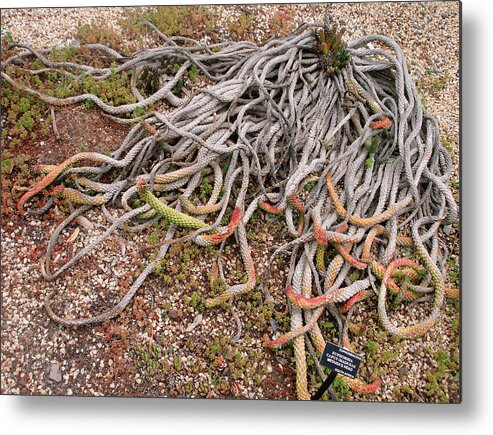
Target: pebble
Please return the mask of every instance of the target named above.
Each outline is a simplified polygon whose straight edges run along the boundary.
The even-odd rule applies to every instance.
[[[62,376],[59,363],[52,363],[51,368],[50,366],[49,379],[50,379],[58,383],[62,381]]]
[[[177,310],[173,309],[172,309],[168,311],[168,315],[172,320],[176,320],[179,319],[179,315]]]
[[[399,370],[399,375],[401,376],[405,376],[409,373],[409,369],[406,367],[401,367]]]

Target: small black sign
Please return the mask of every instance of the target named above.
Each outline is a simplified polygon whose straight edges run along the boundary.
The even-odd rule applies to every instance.
[[[341,347],[332,343],[328,342],[325,348],[321,358],[320,364],[338,373],[354,379],[356,376],[362,359],[359,355],[352,352],[343,347]]]

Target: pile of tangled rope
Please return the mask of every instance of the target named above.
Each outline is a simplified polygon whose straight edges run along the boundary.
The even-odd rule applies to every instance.
[[[50,317],[61,324],[77,326],[102,322],[122,312],[155,266],[164,258],[171,244],[191,240],[201,246],[223,245],[228,238],[236,239],[248,280],[229,285],[223,293],[206,301],[209,308],[251,291],[258,282],[245,228],[256,209],[284,217],[291,240],[272,254],[291,256],[285,289],[291,312],[291,331],[274,339],[264,335],[265,346],[273,349],[293,340],[296,369],[296,388],[298,399],[310,399],[307,382],[307,349],[314,357],[323,350],[326,342],[318,323],[322,316],[332,317],[338,326],[340,344],[351,349],[348,330],[353,309],[364,299],[375,298],[382,327],[402,339],[423,336],[437,321],[446,296],[457,297],[457,291],[444,285],[447,250],[440,237],[445,227],[457,220],[458,210],[448,185],[452,167],[451,157],[440,144],[438,123],[424,110],[410,76],[402,50],[392,39],[384,36],[366,36],[347,45],[327,15],[324,23],[305,25],[283,39],[272,39],[260,46],[250,42],[205,43],[182,37],[168,37],[148,23],[161,38],[162,44],[127,57],[106,46],[96,43],[85,47],[112,59],[117,68],[100,68],[69,62],[54,63],[48,59],[49,49],[37,51],[26,45],[16,44],[25,51],[8,59],[2,66],[2,80],[56,107],[90,100],[105,113],[121,122],[129,122],[128,115],[138,108],[147,109],[145,115],[129,120],[135,123],[119,148],[110,155],[84,151],[58,164],[38,167],[47,175],[19,199],[18,210],[23,215],[30,199],[44,192],[47,203],[28,214],[42,214],[60,197],[77,207],[52,233],[42,265],[43,276],[53,281],[118,230],[143,231],[164,218],[170,225],[158,251],[123,297],[112,309],[89,318],[64,318],[53,312],[50,293],[45,302]],[[113,107],[91,93],[59,99],[30,88],[7,73],[30,59],[39,59],[47,70],[63,71],[76,79],[89,75],[96,80],[104,80],[112,74],[128,73],[136,103]],[[109,223],[105,232],[56,270],[51,267],[52,252],[63,230],[82,214],[97,206]],[[388,313],[388,294],[404,302],[432,301],[425,319],[411,319],[410,326],[399,326]],[[211,84],[190,95],[179,97],[172,90],[193,64]],[[382,384],[379,377],[369,384],[360,379],[342,378],[358,393],[372,393]],[[138,87],[139,79],[150,72],[160,78],[158,89],[148,96]],[[194,196],[207,175],[214,178],[213,191],[205,205]],[[163,101],[174,107],[168,115],[150,106]],[[178,229],[190,231],[181,237],[174,237]],[[110,206],[125,210],[117,217]],[[180,68],[170,73],[169,64],[178,64]]]

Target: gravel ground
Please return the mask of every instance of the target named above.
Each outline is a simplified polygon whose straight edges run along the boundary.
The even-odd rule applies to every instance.
[[[251,300],[245,297],[235,303],[243,324],[241,339],[233,346],[229,340],[238,330],[233,310],[197,310],[191,301],[194,293],[206,294],[210,285],[212,252],[199,254],[192,249],[187,269],[193,279],[178,280],[167,288],[156,275],[147,281],[129,308],[117,319],[92,328],[66,329],[51,322],[44,311],[43,300],[49,291],[56,290],[55,307],[59,312],[78,315],[103,309],[116,300],[129,285],[138,271],[146,241],[144,236],[130,236],[123,233],[109,240],[99,252],[86,258],[82,264],[54,283],[42,281],[38,263],[55,221],[61,219],[55,211],[42,219],[22,220],[13,215],[2,218],[2,367],[1,388],[2,394],[36,394],[219,397],[294,399],[293,371],[288,350],[269,352],[262,347],[262,323],[256,321],[257,314]],[[404,50],[412,75],[426,101],[427,109],[437,117],[442,132],[442,141],[451,151],[454,163],[454,194],[458,196],[459,110],[459,36],[458,2],[333,4],[329,7],[335,18],[344,22],[349,40],[371,33],[391,35]],[[354,314],[353,322],[368,326],[366,333],[354,340],[355,349],[363,354],[368,339],[385,342],[363,361],[362,376],[367,380],[377,372],[382,375],[383,387],[373,396],[350,395],[347,400],[408,401],[459,401],[459,383],[448,373],[442,377],[438,387],[432,382],[442,360],[436,354],[442,351],[452,359],[458,350],[458,303],[446,303],[441,322],[421,340],[399,342],[383,337],[372,306],[361,305]],[[31,44],[37,48],[75,43],[78,25],[97,20],[121,31],[120,20],[135,12],[134,8],[43,9],[2,10],[2,34],[10,32],[15,40]],[[287,22],[320,21],[324,11],[323,5],[215,7],[221,15],[216,32],[222,38],[230,37],[230,23],[245,13],[252,17],[248,38],[260,42],[272,36],[272,17],[283,18]],[[100,233],[98,215],[90,216],[93,228],[70,229],[64,236],[66,243],[55,262],[63,263],[65,257]],[[279,242],[277,232],[265,230],[264,221],[250,231],[260,275],[268,263],[268,245]],[[276,265],[277,273],[265,279],[265,290],[270,292],[275,302],[282,305],[283,267]],[[397,320],[420,317],[428,309],[425,303],[395,312]],[[458,225],[454,225],[446,241],[454,260],[459,256]],[[181,274],[183,265],[177,256],[171,260],[167,273]],[[238,263],[233,251],[226,258],[226,269],[233,276]],[[209,351],[215,345],[225,348],[225,359]],[[120,130],[114,141],[124,133]]]

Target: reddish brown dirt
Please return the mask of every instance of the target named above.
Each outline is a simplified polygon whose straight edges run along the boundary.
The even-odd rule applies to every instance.
[[[74,105],[55,109],[55,120],[59,138],[56,137],[52,124],[51,123],[48,136],[40,140],[24,139],[15,149],[16,155],[23,154],[30,156],[29,166],[33,173],[36,164],[58,164],[77,153],[82,151],[111,152],[118,148],[130,129],[128,125],[120,124],[102,115],[95,109],[87,109],[82,105]],[[6,222],[11,222],[19,223],[19,217],[14,205],[24,192],[25,184],[28,180],[19,177],[16,168],[13,173],[6,176],[2,175],[2,219]],[[37,198],[33,200],[35,204],[41,199]],[[8,124],[4,124],[2,128],[8,128]]]
[[[48,139],[37,143],[27,142],[24,152],[33,156],[37,163],[44,164],[57,164],[78,152],[85,151],[110,152],[118,148],[130,129],[128,125],[121,124],[101,115],[97,109],[87,109],[80,104],[56,109],[55,122],[61,139],[56,139],[53,129]]]

